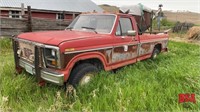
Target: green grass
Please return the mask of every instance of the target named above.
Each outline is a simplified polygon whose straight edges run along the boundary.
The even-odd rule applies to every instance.
[[[10,42],[9,40],[0,40],[1,47],[0,54],[0,111],[185,111],[189,110],[200,111],[200,47],[197,45],[170,41],[169,46],[169,52],[161,54],[155,61],[147,60],[122,68],[115,73],[109,72],[102,72],[88,85],[79,88],[75,91],[64,91],[63,87],[59,87],[51,84],[41,87],[37,85],[35,77],[30,75],[27,73],[23,73],[20,75],[15,75],[13,55]],[[178,103],[178,93],[195,93],[197,102],[195,103]]]

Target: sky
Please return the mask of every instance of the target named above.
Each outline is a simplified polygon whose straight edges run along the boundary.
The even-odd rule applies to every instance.
[[[152,9],[158,9],[158,5],[161,4],[163,5],[163,10],[167,10],[178,11],[176,10],[183,11],[188,11],[200,13],[200,0],[91,0],[94,2],[99,5],[101,4],[105,4],[114,5],[119,7],[125,5],[134,5],[140,3],[141,3],[146,6]]]

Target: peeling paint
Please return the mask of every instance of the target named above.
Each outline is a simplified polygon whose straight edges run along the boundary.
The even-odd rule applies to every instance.
[[[114,47],[112,51],[112,57],[110,57],[108,58],[112,60],[110,61],[109,59],[109,62],[114,63],[127,60],[132,59],[137,57],[138,55],[137,51],[138,45],[131,45],[127,46],[129,45],[124,45],[124,46],[118,47]],[[123,47],[126,46],[128,48]],[[110,52],[111,51],[107,52],[110,53]]]

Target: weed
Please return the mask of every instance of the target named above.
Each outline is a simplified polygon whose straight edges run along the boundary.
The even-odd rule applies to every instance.
[[[5,39],[1,39],[0,44],[0,49],[10,49],[11,47],[12,42],[11,42],[10,38],[3,38]]]

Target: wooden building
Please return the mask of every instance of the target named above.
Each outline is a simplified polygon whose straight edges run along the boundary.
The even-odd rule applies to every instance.
[[[0,13],[1,17],[18,18],[22,18],[23,15],[26,15],[27,11],[27,6],[31,6],[32,10],[32,17],[40,18],[55,19],[59,20],[66,19],[72,19],[79,14],[83,12],[92,12],[94,11],[99,12],[103,12],[103,11],[100,7],[90,0],[1,0],[0,7]]]

